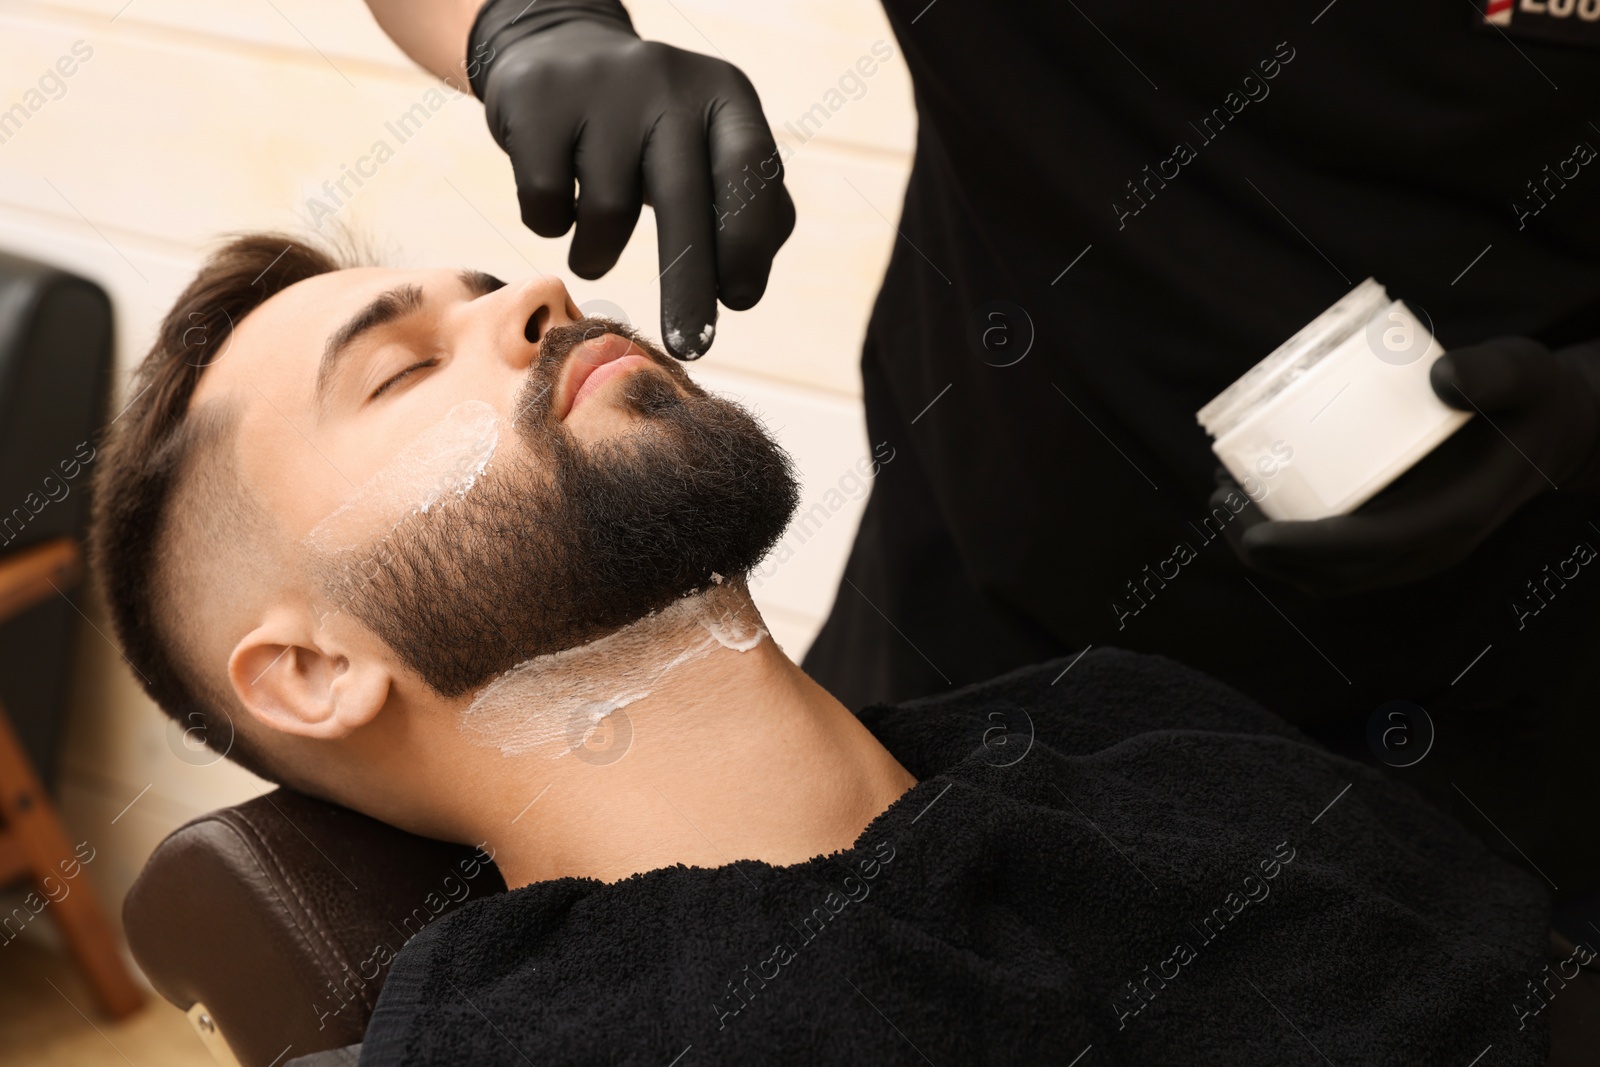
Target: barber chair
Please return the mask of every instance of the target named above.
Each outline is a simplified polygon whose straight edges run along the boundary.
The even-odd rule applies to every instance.
[[[282,788],[248,802],[207,814],[179,828],[157,847],[124,902],[124,926],[134,956],[157,991],[183,1010],[219,1064],[270,1067],[307,1055],[360,1042],[393,957],[410,936],[464,902],[505,891],[505,883],[490,859],[473,849],[418,837],[357,813]]]

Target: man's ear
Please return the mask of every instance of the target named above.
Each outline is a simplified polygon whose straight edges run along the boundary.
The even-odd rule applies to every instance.
[[[265,726],[284,733],[322,740],[342,738],[374,720],[386,703],[393,679],[387,664],[364,643],[341,639],[332,627],[321,626],[314,612],[281,604],[268,609],[259,625],[240,640],[228,658],[228,674],[236,695],[252,717]]]

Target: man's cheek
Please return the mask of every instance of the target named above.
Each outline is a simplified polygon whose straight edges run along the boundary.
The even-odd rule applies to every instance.
[[[387,464],[345,498],[341,504],[313,527],[305,540],[314,551],[325,554],[345,552],[380,541],[410,515],[427,512],[466,493],[485,470],[500,441],[501,421],[495,409],[483,400],[468,400],[453,406],[443,417],[406,443]]]

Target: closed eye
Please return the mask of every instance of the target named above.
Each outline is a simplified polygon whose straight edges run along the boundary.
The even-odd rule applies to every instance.
[[[441,361],[436,357],[416,362],[404,368],[380,384],[369,397],[369,401],[376,399],[415,371],[436,365]]]

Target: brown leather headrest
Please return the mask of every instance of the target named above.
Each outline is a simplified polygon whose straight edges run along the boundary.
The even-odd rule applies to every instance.
[[[418,837],[352,811],[281,789],[243,804],[211,813],[178,828],[158,846],[124,901],[124,923],[133,954],[158,991],[184,1011],[202,1001],[244,1067],[257,1067],[360,1041],[391,961],[407,938],[463,902],[505,891],[504,881],[490,859],[470,848]]]

